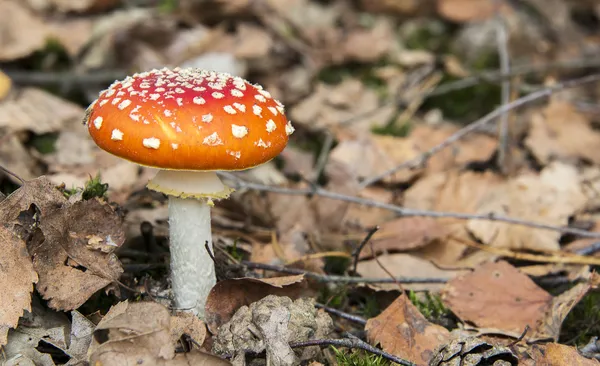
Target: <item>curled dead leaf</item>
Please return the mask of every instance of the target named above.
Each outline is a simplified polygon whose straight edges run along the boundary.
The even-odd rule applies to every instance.
[[[445,328],[429,322],[410,301],[403,293],[378,316],[368,320],[365,328],[369,342],[375,345],[380,344],[383,350],[402,358],[422,365],[427,364],[434,357],[434,350],[449,340],[449,332]]]
[[[220,326],[230,320],[237,309],[244,305],[248,305],[261,299],[269,295],[287,296],[293,299],[298,297],[300,289],[304,280],[304,275],[289,276],[268,278],[263,279],[249,278],[230,279],[218,282],[212,289],[207,299],[205,311],[205,321],[211,333],[216,335]]]

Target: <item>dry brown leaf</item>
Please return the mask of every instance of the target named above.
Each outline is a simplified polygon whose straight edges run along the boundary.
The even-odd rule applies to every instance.
[[[479,134],[475,133],[468,136],[460,140],[456,144],[437,153],[430,158],[427,163],[427,172],[430,174],[437,172],[448,171],[456,167],[460,167],[469,163],[488,160],[497,149],[497,140],[484,134]],[[423,124],[416,125],[411,131],[408,137],[413,144],[420,152],[424,152],[448,139],[452,135],[458,131],[460,127],[454,124],[448,123],[442,123],[434,126]]]
[[[389,136],[379,136],[375,135],[352,140],[341,141],[331,152],[330,157],[330,161],[347,165],[354,175],[356,180],[371,177],[382,173],[395,166],[418,156],[420,152],[410,140]],[[399,183],[408,181],[417,175],[418,171],[406,169],[383,179],[385,182],[394,183]]]
[[[205,313],[205,320],[208,327],[212,334],[217,334],[219,327],[231,319],[236,310],[242,306],[251,304],[269,295],[286,296],[293,298],[298,296],[304,278],[303,274],[302,275],[289,276],[268,278],[262,279],[250,278],[230,279],[218,282],[212,289],[207,299]]]
[[[160,360],[171,360],[175,354],[175,344],[171,342],[170,323],[170,316],[167,308],[157,303],[148,302],[130,303],[126,301],[113,306],[97,326],[88,353],[90,364],[120,365],[139,364],[154,364]]]
[[[375,277],[386,278],[390,275],[380,266],[382,266],[395,277],[443,278],[449,280],[465,272],[458,270],[447,270],[437,267],[429,261],[416,257],[410,254],[393,254],[380,256],[377,260],[373,259],[359,262],[357,268],[358,273],[363,277]],[[423,283],[419,284],[402,284],[404,288],[416,291],[439,291],[443,286],[443,284],[437,283]],[[383,290],[391,290],[398,289],[397,284],[391,283],[389,284],[378,284],[376,287]],[[369,251],[368,247],[364,250]]]
[[[439,173],[426,176],[418,181],[405,192],[404,205],[409,208],[439,211],[444,211],[464,213],[474,213],[483,198],[502,184],[503,178],[491,172],[480,173],[468,171],[464,172],[456,171],[451,171],[447,173]],[[466,221],[450,218],[442,218],[437,221],[455,239],[438,242],[434,242],[418,251],[420,257],[430,260],[439,265],[450,266],[460,266],[471,267],[489,259],[494,256],[480,251],[465,256],[468,248],[464,243],[472,240],[465,227]]]
[[[93,199],[77,202],[60,210],[56,210],[41,219],[40,228],[43,234],[37,236],[28,244],[28,248],[34,259],[33,264],[40,278],[37,289],[43,297],[49,301],[49,307],[60,310],[69,310],[77,308],[87,300],[92,294],[118,279],[123,270],[119,261],[113,252],[126,240],[122,229],[122,220],[108,204]],[[98,245],[102,246],[103,250],[97,250]]]
[[[552,296],[538,286],[528,277],[506,262],[501,262],[485,264],[469,274],[461,276],[447,283],[442,293],[442,299],[447,307],[451,309],[460,319],[474,323],[479,327],[500,329],[520,333],[528,326],[533,327],[550,307]]]
[[[425,246],[434,241],[444,237],[447,233],[446,228],[440,225],[439,221],[428,217],[402,217],[384,223],[379,226],[379,230],[376,232],[371,241],[376,254],[381,254],[382,252],[407,251],[417,249]],[[363,259],[372,256],[370,245],[361,252],[359,258]]]
[[[318,84],[312,94],[291,108],[289,113],[290,119],[311,130],[320,130],[324,128],[333,128],[333,132],[341,132],[334,129],[339,123],[346,120],[377,109],[377,113],[355,120],[349,127],[358,133],[370,132],[371,127],[384,125],[390,120],[394,113],[394,106],[380,106],[378,94],[371,89],[366,88],[362,81],[355,79],[347,79],[334,86],[322,83]]]
[[[23,314],[24,310],[31,311],[31,294],[33,291],[33,284],[38,281],[38,277],[34,270],[24,241],[13,233],[0,225],[0,246],[2,254],[0,257],[0,294],[2,294],[0,301],[0,307],[2,310],[0,313],[0,346],[6,345],[8,330],[17,326],[18,320]]]
[[[587,116],[579,112],[572,104],[567,101],[553,99],[546,107],[532,116],[530,131],[525,143],[537,160],[543,164],[548,164],[551,160],[575,161],[580,158],[596,164],[600,164],[600,154],[597,149],[600,144],[600,133],[593,129]]]
[[[201,346],[204,342],[207,331],[205,323],[192,313],[188,312],[177,312],[175,315],[171,316],[170,329],[171,327],[171,343],[176,344],[184,333],[187,335],[197,344]]]
[[[536,365],[543,366],[561,366],[565,365],[574,366],[596,366],[600,364],[599,360],[584,358],[575,347],[554,343],[550,343],[543,346],[543,351],[535,353],[535,359]]]
[[[83,108],[40,89],[29,87],[23,89],[0,102],[0,127],[5,127],[10,131],[22,131],[26,130],[31,131],[37,134],[42,134],[59,131],[68,123],[72,121],[79,122],[84,114]]]
[[[439,14],[446,19],[457,22],[464,22],[479,21],[487,19],[494,15],[496,6],[493,1],[485,0],[437,0],[437,9]]]
[[[365,328],[369,342],[375,345],[380,344],[383,350],[394,355],[421,365],[427,364],[434,355],[434,350],[441,345],[446,343],[449,338],[449,333],[445,328],[429,322],[409,300],[403,293],[378,316],[367,321]]]
[[[524,175],[508,181],[494,190],[489,190],[488,194],[483,198],[477,210],[478,214],[494,214],[552,225],[567,226],[569,217],[584,206],[586,200],[581,188],[577,171],[575,167],[560,163],[553,163],[546,168],[538,175]],[[558,240],[561,234],[555,231],[536,229],[524,226],[483,220],[472,220],[467,223],[468,230],[484,243],[496,247],[516,249],[547,250],[559,250]]]
[[[41,171],[38,160],[34,158],[30,152],[25,146],[17,134],[13,133],[0,136],[0,161],[3,167],[9,170],[22,179],[26,180],[35,178]],[[11,175],[6,175],[9,179],[20,185],[20,181]],[[0,174],[4,176],[5,175],[2,171]]]
[[[0,43],[2,46],[0,49],[0,61],[10,61],[28,56],[35,51],[40,49],[44,46],[48,32],[43,21],[37,17],[21,2],[5,0],[0,0]]]
[[[559,337],[562,323],[566,317],[573,308],[592,288],[597,288],[600,283],[600,276],[594,272],[586,283],[580,283],[568,290],[558,296],[554,297],[547,311],[534,327],[531,337],[538,339],[552,339],[557,341]]]
[[[394,32],[390,23],[382,20],[376,23],[372,28],[366,29],[357,29],[350,32],[342,46],[342,51],[346,61],[353,61],[367,63],[373,63],[379,60],[386,55],[395,44],[395,39]]]
[[[66,203],[66,199],[63,195],[45,176],[30,180],[25,182],[25,184],[10,195],[4,200],[0,202],[0,217],[4,223],[14,222],[22,211],[27,211],[32,204],[40,211],[41,215],[48,215],[57,208]]]

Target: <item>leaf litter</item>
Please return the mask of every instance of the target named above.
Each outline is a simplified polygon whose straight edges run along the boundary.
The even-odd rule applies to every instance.
[[[238,362],[268,358],[272,364],[333,363],[336,356],[357,348],[418,363],[480,360],[546,364],[587,364],[599,351],[578,354],[573,339],[589,338],[600,330],[593,323],[575,335],[564,325],[577,308],[593,320],[598,309],[587,305],[596,292],[597,276],[584,256],[597,256],[599,140],[595,86],[580,86],[507,112],[508,141],[503,141],[493,123],[471,131],[471,121],[532,91],[590,73],[598,64],[597,24],[578,15],[598,13],[591,3],[528,0],[518,3],[473,0],[324,2],[312,0],[285,0],[276,2],[170,1],[142,5],[103,0],[74,2],[56,0],[0,2],[0,88],[0,166],[11,172],[0,172],[0,245],[0,339],[6,364],[44,365],[142,362],[153,364],[230,364],[211,352],[218,349]],[[121,161],[97,149],[79,123],[88,104],[107,86],[131,72],[176,65],[215,68],[251,79],[283,101],[297,131],[284,154],[266,166],[226,178],[250,183],[213,209],[213,228],[219,281],[213,290],[204,321],[170,309],[167,209],[164,198],[143,189],[153,170]],[[96,176],[110,187],[96,198],[84,188]],[[314,319],[327,319],[315,306],[330,311],[335,328],[315,326]],[[510,74],[511,97],[501,99],[502,74]],[[496,70],[499,51],[510,55],[509,69]],[[363,183],[408,161],[414,163],[369,184]],[[291,348],[292,341],[318,342],[319,346]],[[335,351],[325,348],[327,337],[339,341]],[[550,230],[531,226],[531,222],[551,226]],[[401,288],[389,276],[404,278]],[[371,240],[362,241],[377,226]]]

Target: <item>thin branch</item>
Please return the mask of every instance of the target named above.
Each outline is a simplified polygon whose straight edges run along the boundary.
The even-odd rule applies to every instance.
[[[301,342],[290,343],[290,347],[295,348],[315,346],[324,346],[329,345],[354,349],[361,349],[382,357],[392,362],[405,366],[415,366],[415,364],[379,349],[372,346],[367,343],[357,339],[351,339],[347,338],[345,339],[320,339]]]
[[[501,222],[517,225],[569,234],[577,235],[583,237],[600,238],[600,232],[592,232],[575,228],[558,226],[523,220],[493,213],[483,214],[471,214],[456,212],[447,212],[424,210],[413,209],[354,196],[346,195],[326,190],[319,187],[314,187],[311,189],[295,189],[271,186],[245,181],[231,173],[223,172],[217,173],[230,181],[230,185],[235,189],[248,189],[282,194],[311,196],[314,195],[335,200],[348,202],[365,206],[379,208],[394,212],[403,217],[416,216],[438,218],[453,218],[463,220],[477,220]],[[600,75],[595,75],[595,79],[600,78]]]
[[[361,182],[360,187],[364,188],[396,172],[406,168],[414,168],[422,166],[435,154],[494,120],[503,114],[531,102],[551,95],[556,92],[590,83],[600,81],[600,73],[588,76],[563,82],[530,94],[506,104],[489,113],[485,116],[461,129],[439,144],[433,147],[416,158],[409,160],[374,177],[368,178]]]
[[[108,70],[88,73],[62,72],[50,72],[28,71],[10,71],[6,70],[5,72],[15,84],[43,86],[57,85],[74,85],[97,84],[104,84],[111,83],[116,80],[122,80],[128,73],[121,70]]]
[[[317,303],[315,303],[315,307],[321,309],[325,310],[328,313],[333,314],[341,318],[360,324],[364,326],[366,324],[367,320],[357,315],[346,313],[334,308],[329,307],[325,305]]]
[[[538,65],[526,64],[513,66],[509,73],[504,73],[500,70],[484,71],[462,79],[457,80],[453,82],[442,84],[434,90],[426,94],[427,97],[437,96],[460,90],[474,86],[482,82],[494,82],[518,76],[535,73],[542,73],[562,69],[580,69],[600,66],[600,59],[590,58],[582,58],[549,63]]]
[[[502,4],[500,0],[491,0],[494,4],[496,8],[496,26],[497,44],[500,66],[502,74],[510,74],[510,59],[508,47],[508,36],[505,23],[502,17],[500,8]],[[508,171],[509,135],[508,131],[509,127],[509,112],[501,114],[498,126],[498,140],[499,140],[497,161],[499,168],[505,175]],[[501,105],[507,105],[510,101],[511,89],[510,78],[507,78],[502,81],[501,88]]]
[[[352,284],[357,283],[394,283],[397,281],[401,283],[411,284],[430,283],[446,283],[448,279],[442,278],[426,278],[398,277],[394,279],[386,278],[366,278],[332,275],[325,275],[300,269],[268,264],[245,261],[241,261],[240,264],[249,269],[256,270],[264,270],[290,274],[296,275],[301,274],[308,278],[310,278],[319,282],[328,283],[332,282]]]
[[[25,185],[25,180],[23,179],[15,173],[6,168],[1,165],[0,166],[0,171],[4,172],[4,173],[13,177],[20,182],[20,186]]]
[[[353,273],[356,274],[357,272],[357,267],[359,259],[359,256],[364,247],[371,239],[374,234],[379,230],[379,226],[376,226],[369,230],[367,234],[360,244],[356,249],[353,254],[354,259],[353,266]]]

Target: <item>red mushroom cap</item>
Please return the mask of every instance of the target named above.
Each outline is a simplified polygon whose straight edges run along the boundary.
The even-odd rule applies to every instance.
[[[260,86],[254,85],[243,79],[228,74],[195,69],[176,69],[154,70],[134,75],[122,81],[116,81],[88,108],[84,122],[88,127],[89,133],[99,147],[115,155],[139,164],[163,169],[186,170],[236,170],[249,168],[269,161],[281,152],[288,142],[288,137],[294,130],[285,117],[283,106]]]

